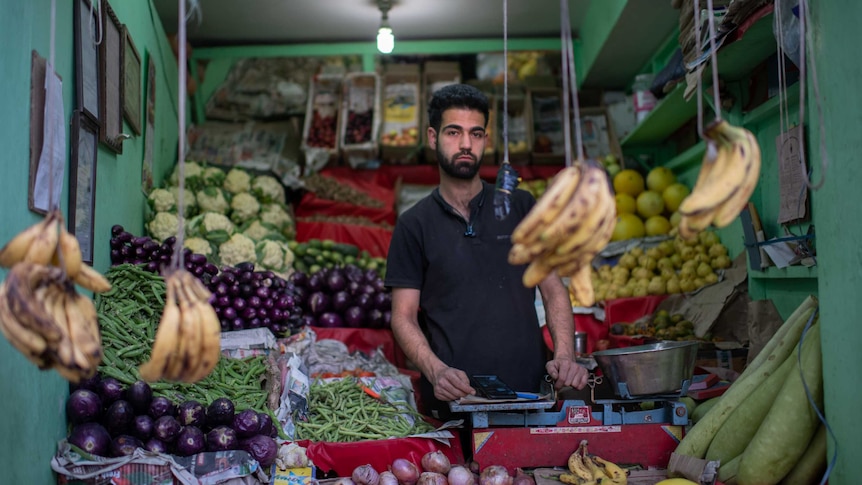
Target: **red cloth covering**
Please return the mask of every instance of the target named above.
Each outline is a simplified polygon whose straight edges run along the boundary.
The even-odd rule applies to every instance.
[[[295,207],[294,211],[297,217],[305,217],[314,215],[335,216],[356,216],[366,218],[373,222],[385,222],[393,225],[396,219],[395,204],[397,197],[394,190],[395,180],[388,172],[376,170],[358,170],[347,167],[338,167],[322,170],[321,175],[334,179],[339,183],[363,192],[382,203],[383,207],[377,208],[357,205],[320,198],[309,192],[305,193],[299,204]]]
[[[426,438],[397,438],[382,440],[371,440],[347,443],[310,442],[306,440],[297,443],[306,448],[306,455],[314,463],[316,467],[325,472],[334,471],[339,477],[350,477],[356,467],[369,464],[378,472],[388,470],[393,461],[398,458],[403,458],[413,462],[416,466],[421,468],[421,458],[426,454],[433,451],[441,451],[454,464],[464,464],[465,460],[458,436],[449,439],[449,446],[434,439]]]
[[[329,239],[341,243],[352,244],[366,251],[373,257],[386,257],[392,235],[392,231],[381,228],[349,224],[322,222],[296,222],[296,241],[305,242],[311,239]]]
[[[624,298],[605,301],[605,321],[597,320],[592,314],[574,314],[575,331],[587,332],[587,352],[592,353],[595,349],[596,343],[600,340],[610,340],[610,348],[626,347],[643,344],[643,339],[626,336],[618,336],[610,335],[610,325],[623,322],[630,323],[648,314],[652,314],[660,303],[667,298],[667,295],[654,295],[656,296]],[[543,333],[545,342],[549,349],[553,351],[553,344],[548,327],[544,326]]]
[[[312,328],[318,339],[330,339],[337,340],[345,344],[350,352],[360,351],[367,354],[372,354],[379,346],[388,361],[397,367],[401,368],[405,367],[406,358],[394,338],[391,330],[387,329],[352,328],[330,328],[313,326]]]

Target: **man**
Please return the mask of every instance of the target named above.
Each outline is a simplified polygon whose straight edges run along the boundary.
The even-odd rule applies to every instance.
[[[511,233],[536,201],[523,189],[513,192],[511,214],[502,221],[495,220],[493,203],[494,186],[479,179],[479,169],[487,138],[488,100],[480,91],[468,85],[451,85],[438,90],[429,104],[428,142],[437,155],[440,175],[439,187],[401,215],[395,227],[388,255],[386,285],[392,288],[391,326],[396,339],[410,361],[417,365],[423,376],[421,389],[423,402],[433,416],[446,417],[448,402],[476,393],[469,380],[469,374],[495,374],[516,391],[537,392],[546,373],[558,388],[570,386],[580,389],[586,385],[588,372],[574,361],[573,322],[568,292],[557,275],[551,274],[539,285],[546,311],[546,318],[554,343],[554,358],[548,362],[535,307],[535,288],[524,288],[521,282],[525,266],[512,266],[507,261]]]

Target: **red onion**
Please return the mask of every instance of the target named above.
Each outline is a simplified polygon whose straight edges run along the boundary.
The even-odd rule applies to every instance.
[[[481,472],[479,480],[479,485],[513,485],[513,478],[509,475],[508,471],[505,467],[498,465],[490,465]]]
[[[473,473],[465,467],[460,465],[452,465],[447,477],[448,479],[449,485],[475,485],[476,481]]]
[[[390,467],[391,472],[396,476],[400,484],[405,485],[414,485],[418,479],[420,474],[419,468],[412,462],[403,458],[396,458]]]
[[[398,478],[390,471],[384,471],[379,474],[379,485],[399,485]]]
[[[524,472],[521,468],[517,468],[515,476],[513,480],[513,485],[537,485],[533,476]]]
[[[421,473],[416,485],[448,485],[447,477],[441,473],[433,472],[426,472]]]
[[[427,472],[433,472],[445,475],[449,472],[451,465],[450,461],[446,455],[441,451],[437,450],[426,453],[422,458],[421,461],[422,468]]]
[[[357,485],[379,485],[379,473],[369,464],[356,467],[352,473],[351,477],[356,484]]]

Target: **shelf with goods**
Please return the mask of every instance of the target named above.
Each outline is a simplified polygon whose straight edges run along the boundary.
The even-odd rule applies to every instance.
[[[741,38],[725,46],[718,51],[717,58],[720,77],[726,81],[735,81],[743,78],[776,51],[776,47],[772,32],[773,13],[769,11],[753,21],[743,33]],[[686,86],[683,82],[658,102],[656,106],[641,123],[620,142],[625,150],[636,146],[661,143],[669,137],[697,114],[696,100],[685,99]],[[702,73],[706,85],[711,85],[711,71],[707,67]]]
[[[761,271],[754,270],[749,272],[749,277],[755,279],[816,279],[818,276],[818,270],[817,266],[806,266],[798,265],[781,268],[772,266],[768,267]]]

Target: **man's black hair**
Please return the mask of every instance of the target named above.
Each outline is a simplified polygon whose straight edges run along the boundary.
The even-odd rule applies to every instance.
[[[459,108],[479,111],[483,114],[486,128],[489,117],[489,105],[488,98],[479,90],[471,85],[463,84],[451,84],[443,87],[437,90],[429,103],[428,112],[429,125],[436,131],[439,132],[442,121],[442,113],[446,110],[452,108]]]

